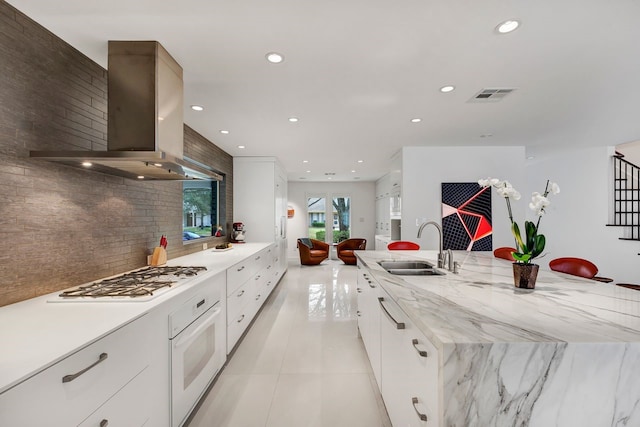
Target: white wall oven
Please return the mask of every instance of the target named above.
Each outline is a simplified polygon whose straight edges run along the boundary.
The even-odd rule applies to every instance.
[[[226,326],[225,301],[222,297],[224,286],[224,275],[219,275],[207,280],[203,290],[169,315],[171,372],[172,427],[178,427],[182,425],[209,385],[226,361]]]

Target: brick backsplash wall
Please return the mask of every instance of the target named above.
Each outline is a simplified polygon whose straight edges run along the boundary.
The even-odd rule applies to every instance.
[[[163,234],[168,236],[168,257],[172,258],[201,250],[201,243],[182,244],[182,183],[173,181],[140,182],[28,158],[30,150],[105,150],[107,126],[107,71],[4,1],[0,0],[0,237],[2,244],[0,254],[0,306],[9,304],[143,266],[147,256]],[[185,156],[210,166],[227,177],[222,189],[225,195],[226,211],[221,214],[226,220],[226,231],[231,228],[232,198],[232,157],[185,125]],[[227,238],[211,238],[209,245]]]

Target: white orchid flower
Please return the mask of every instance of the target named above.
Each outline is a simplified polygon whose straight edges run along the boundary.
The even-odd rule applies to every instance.
[[[491,186],[495,186],[501,181],[498,179],[489,177],[485,179],[479,179],[477,184],[484,188]]]
[[[560,188],[557,183],[553,182],[551,182],[550,185],[551,187],[550,192],[555,195],[559,194],[560,192]]]
[[[535,212],[537,216],[541,216],[544,214],[545,210],[551,203],[548,198],[544,196],[537,192],[533,192],[531,200],[529,207],[531,209]]]

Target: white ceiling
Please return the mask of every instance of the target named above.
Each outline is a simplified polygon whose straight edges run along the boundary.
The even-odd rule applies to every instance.
[[[185,123],[232,155],[278,156],[292,180],[327,181],[326,172],[335,173],[333,181],[375,180],[388,171],[390,157],[403,146],[430,146],[525,145],[533,155],[538,147],[614,145],[640,139],[640,0],[325,0],[173,0],[8,0],[14,6],[106,68],[108,40],[158,40],[183,67],[185,86]],[[517,88],[513,93],[496,103],[468,103],[481,88]],[[522,27],[507,35],[496,34],[495,25],[507,19],[520,19]],[[264,55],[272,50],[285,54],[285,63],[268,64]],[[440,86],[455,85],[456,91],[447,94],[439,93]],[[206,108],[198,114],[188,107],[194,103]],[[292,116],[300,118],[298,124],[287,121]],[[423,118],[419,124],[409,122],[414,117]]]

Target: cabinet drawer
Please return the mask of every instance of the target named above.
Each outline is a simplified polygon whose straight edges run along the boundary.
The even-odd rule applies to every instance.
[[[4,425],[28,426],[33,425],[77,425],[104,403],[133,378],[148,366],[150,358],[149,350],[151,346],[148,331],[152,327],[149,316],[143,316],[82,349],[15,387],[0,395],[0,410]]]
[[[271,263],[273,255],[273,251],[271,247],[262,250],[256,254],[251,257],[251,261],[253,264],[254,272],[258,272],[265,268],[269,264]]]
[[[227,297],[227,324],[231,323],[234,318],[236,318],[243,308],[251,301],[255,291],[254,285],[251,281],[247,281],[230,295]]]
[[[409,319],[396,303],[385,292],[380,293],[384,296],[378,300],[381,310],[380,318],[381,332],[381,373],[382,393],[392,424],[415,427],[435,427],[439,425],[439,355],[435,347]]]
[[[237,314],[233,318],[229,318],[227,333],[227,350],[228,354],[232,351],[236,343],[252,320],[253,312],[253,304],[250,302],[243,307],[242,311]]]
[[[265,268],[254,275],[251,281],[253,286],[256,291],[259,291],[270,277],[269,278],[270,275]]]
[[[256,271],[255,264],[252,257],[245,260],[227,269],[227,296],[231,296],[234,291],[252,277]]]
[[[105,425],[121,426],[142,427],[149,420],[151,413],[151,403],[148,391],[150,386],[149,375],[149,369],[145,369],[125,386],[120,391],[86,419],[79,427],[101,427]]]

